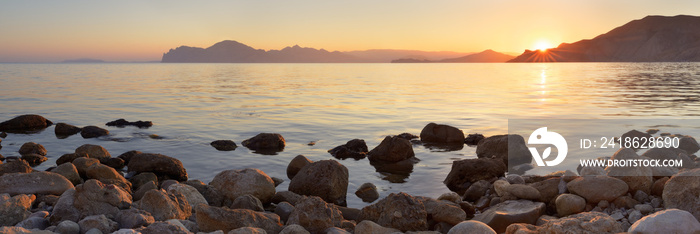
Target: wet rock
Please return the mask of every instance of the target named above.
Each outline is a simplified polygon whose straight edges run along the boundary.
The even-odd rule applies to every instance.
[[[262,203],[267,204],[275,193],[274,183],[268,175],[257,169],[247,168],[249,169],[237,170],[229,170],[223,171],[216,175],[210,184],[224,196],[224,205],[229,205],[238,197],[247,194],[252,195],[259,199]]]
[[[200,181],[196,180],[192,180],[190,181],[184,182],[184,183],[194,187],[206,200],[209,205],[211,206],[215,206],[219,207],[222,206],[224,198],[222,194],[212,186],[211,185],[207,185]]]
[[[106,185],[96,180],[89,180],[84,183],[77,186],[73,189],[68,190],[62,194],[55,206],[52,215],[50,219],[52,223],[57,223],[61,221],[68,220],[76,222],[87,216],[103,214],[109,217],[115,217],[118,213],[120,209],[130,208],[132,201],[131,195],[119,187],[112,185]]]
[[[379,198],[379,194],[375,185],[371,183],[364,183],[359,187],[355,193],[355,194],[365,202],[371,203]]]
[[[642,218],[633,224],[628,231],[631,233],[700,233],[700,223],[693,215],[686,211],[677,209],[667,209]]]
[[[127,126],[134,126],[140,128],[148,128],[152,126],[154,124],[150,121],[141,121],[141,120],[133,122],[127,121],[124,119],[117,119],[117,120],[106,123],[106,126],[124,127]]]
[[[572,214],[576,214],[584,211],[586,206],[586,200],[583,198],[574,194],[563,194],[558,196],[555,202],[556,206],[557,214],[562,217],[567,216]]]
[[[186,219],[190,217],[192,213],[192,209],[186,199],[180,194],[168,194],[164,191],[160,190],[149,190],[144,195],[142,199],[135,203],[135,207],[151,213],[156,221],[162,221],[170,219]]]
[[[166,222],[155,222],[147,227],[141,230],[141,234],[188,234],[192,233],[182,224],[176,220],[170,220]]]
[[[128,165],[131,158],[136,155],[141,154],[143,153],[139,151],[131,150],[133,151],[129,151],[122,154],[117,157],[118,158],[122,159],[124,161],[125,165]]]
[[[290,204],[295,205],[302,197],[302,196],[290,191],[280,191],[275,194],[272,199],[271,198],[272,203],[289,202]]]
[[[103,147],[98,145],[86,144],[84,144],[76,149],[74,153],[81,155],[88,155],[90,159],[91,158],[101,160],[109,158],[111,158],[111,154]]]
[[[295,210],[294,206],[287,202],[279,202],[275,208],[274,213],[278,215],[283,223],[287,223],[289,216]]]
[[[479,199],[480,197],[484,196],[491,186],[491,185],[492,184],[487,181],[483,180],[479,180],[471,185],[464,193],[463,200],[470,201],[475,201]]]
[[[167,190],[168,194],[176,195],[178,194],[185,198],[190,206],[193,211],[197,205],[201,204],[208,205],[207,200],[203,196],[203,195],[199,193],[197,189],[191,186],[186,184],[182,184],[178,183],[179,184],[174,184],[168,187]]]
[[[398,232],[402,232],[397,229],[392,228],[384,227],[376,223],[369,220],[364,220],[362,221],[356,225],[355,229],[355,233],[363,233],[384,234],[390,234]]]
[[[10,173],[29,173],[33,171],[31,167],[26,161],[22,160],[16,160],[14,161],[9,162],[2,164],[0,164],[0,176]]]
[[[476,146],[481,140],[485,139],[484,135],[476,133],[477,134],[470,134],[464,139],[464,143],[470,146]]]
[[[691,213],[696,219],[700,220],[700,194],[700,168],[690,170],[686,170],[675,175],[667,181],[662,194],[663,202],[665,209],[673,209],[673,208],[687,211]]]
[[[13,226],[23,220],[29,217],[31,213],[29,210],[32,205],[32,198],[24,194],[16,195],[12,197],[8,194],[0,194],[0,226]]]
[[[302,168],[294,177],[291,181],[288,190],[301,195],[316,196],[320,197],[327,202],[343,205],[346,203],[346,198],[349,174],[347,168],[343,165],[334,160],[322,160],[310,164]]]
[[[63,136],[65,137],[79,133],[81,130],[81,128],[69,124],[63,123],[57,123],[55,127],[55,135],[58,136]]]
[[[567,184],[567,189],[573,193],[582,196],[589,203],[593,203],[595,204],[602,200],[612,201],[628,192],[629,186],[623,181],[612,177],[604,176],[585,176],[573,180]],[[604,190],[598,189],[600,188],[607,188]]]
[[[109,135],[109,131],[105,129],[95,126],[85,126],[87,127],[83,127],[80,133],[82,137],[87,139],[90,138],[94,138]]]
[[[289,179],[293,179],[294,176],[305,166],[312,163],[312,161],[302,155],[298,155],[291,161],[290,162],[287,168],[287,175]]]
[[[119,228],[130,228],[128,229],[138,228],[143,226],[147,226],[155,222],[154,217],[148,212],[140,209],[130,208],[132,209],[120,210],[116,217],[115,221],[119,222]]]
[[[296,224],[301,226],[312,233],[322,233],[327,229],[333,227],[340,227],[343,218],[339,209],[333,205],[325,202],[320,198],[315,196],[303,197],[295,206],[288,219],[287,224]]]
[[[57,226],[54,232],[62,234],[79,234],[80,232],[80,227],[78,223],[69,220],[65,220],[67,221],[60,222]]]
[[[387,136],[378,146],[371,150],[368,154],[368,159],[372,162],[392,163],[402,161],[411,158],[415,156],[411,143],[406,139],[394,136]]]
[[[685,150],[689,155],[693,154],[699,151],[700,149],[700,145],[693,137],[687,136],[683,136],[679,141],[679,149]]]
[[[28,115],[24,115],[18,116],[12,119],[0,123],[0,131],[14,132],[31,131],[42,129],[52,125],[53,123],[42,116],[30,114]]]
[[[374,167],[375,171],[382,175],[381,178],[388,181],[392,183],[402,183],[406,182],[408,178],[413,171],[414,165],[420,161],[417,158],[413,157],[402,161],[391,163],[384,162],[378,161],[370,161],[370,165]]]
[[[451,228],[448,234],[474,233],[491,234],[496,234],[496,232],[490,227],[484,223],[479,221],[471,220],[467,221],[463,221]]]
[[[347,142],[346,144],[338,146],[328,151],[331,155],[339,159],[344,159],[348,158],[361,159],[365,158],[368,152],[368,148],[364,140],[360,139],[354,139]]]
[[[22,155],[21,159],[25,161],[31,166],[37,166],[44,162],[48,160],[48,158],[44,156],[37,154],[35,154],[31,153],[33,154],[28,154]]]
[[[51,172],[59,174],[63,176],[71,182],[74,186],[82,183],[84,181],[83,180],[80,176],[75,166],[71,163],[64,163],[62,164],[61,164],[57,167],[51,170]]]
[[[0,194],[7,193],[11,195],[24,194],[47,194],[60,195],[67,190],[73,188],[73,184],[66,178],[56,173],[48,172],[34,172],[32,173],[11,173],[0,176]]]
[[[653,183],[653,177],[652,168],[640,166],[637,167],[627,166],[625,167],[608,167],[605,169],[608,176],[614,177],[623,180],[629,187],[629,191],[633,193],[640,190],[648,194],[651,192],[651,187]],[[628,148],[624,148],[619,150],[612,156],[611,160],[636,160],[643,159],[634,152],[634,150]]]
[[[90,179],[96,179],[100,181],[105,184],[113,184],[120,187],[126,191],[131,193],[131,183],[128,181],[119,173],[113,168],[99,163],[95,163],[86,169],[86,177]]]
[[[463,132],[457,128],[448,125],[444,125],[432,123],[428,123],[422,130],[420,134],[421,141],[425,142],[440,143],[456,143],[463,144],[465,138]]]
[[[534,202],[526,200],[508,200],[491,207],[482,213],[475,216],[473,220],[485,223],[499,233],[504,232],[509,225],[515,223],[522,223],[535,224],[537,220],[545,211],[545,204],[540,202]]]
[[[540,226],[536,226],[529,224],[514,224],[509,226],[506,231],[507,234],[514,233],[608,233],[610,234],[619,233],[623,231],[620,224],[606,214],[598,212],[587,212],[568,216],[564,218],[556,219],[550,221]]]
[[[243,209],[235,209],[221,208],[203,205],[196,206],[196,221],[199,227],[199,230],[203,232],[210,232],[218,230],[222,230],[226,232],[243,227],[254,227],[261,228],[270,233],[279,233],[283,226],[278,215]]]
[[[506,191],[511,194],[518,198],[530,200],[538,200],[542,197],[541,196],[540,192],[536,189],[530,186],[522,184],[514,184],[506,187]]]
[[[134,171],[139,173],[144,172],[152,172],[159,176],[159,178],[164,177],[163,181],[167,179],[173,179],[179,181],[186,181],[188,176],[186,170],[183,166],[180,160],[165,155],[159,154],[141,153],[143,154],[136,154],[129,160],[128,167],[128,172]]]
[[[451,190],[460,193],[466,190],[470,185],[470,184],[480,180],[489,180],[495,177],[497,178],[503,176],[506,170],[506,167],[501,160],[483,158],[477,159],[466,159],[453,162],[451,170],[443,182]]]
[[[299,225],[293,224],[291,225],[286,225],[284,229],[279,233],[281,234],[310,234],[309,232]]]
[[[119,229],[119,224],[109,219],[104,215],[94,215],[86,217],[78,222],[81,230],[86,230],[97,229],[103,233],[110,233]]]
[[[20,155],[37,154],[43,156],[47,155],[47,150],[40,144],[39,144],[32,142],[26,142],[20,147],[19,151],[18,151]]]
[[[237,147],[237,145],[231,140],[217,140],[210,143],[210,145],[214,147],[216,149],[220,151],[232,151],[236,149]]]
[[[529,164],[532,160],[532,156],[526,145],[523,136],[512,134],[510,135],[501,135],[491,136],[480,141],[477,146],[476,153],[478,158],[490,158],[494,157],[501,160],[507,167],[509,164],[509,149],[514,151],[510,153],[510,159],[513,164],[512,166],[528,163]]]
[[[422,202],[418,199],[412,196],[402,192],[403,193],[393,193],[383,199],[372,205],[362,208],[361,217],[362,220],[370,220],[382,226],[398,229],[402,231],[422,231],[427,230],[428,226],[427,221],[427,212]]]
[[[234,200],[230,206],[230,208],[235,209],[247,209],[260,212],[264,211],[263,205],[262,204],[260,200],[253,196],[249,194],[244,194],[246,195],[239,196]]]
[[[264,154],[274,154],[283,150],[285,146],[285,140],[280,134],[274,133],[261,133],[257,135],[242,142],[242,145],[250,149],[258,152]]]

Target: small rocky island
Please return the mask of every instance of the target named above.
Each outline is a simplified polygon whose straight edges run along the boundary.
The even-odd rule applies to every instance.
[[[427,144],[451,147],[475,143],[478,158],[455,161],[443,182],[452,192],[434,198],[400,192],[385,195],[381,200],[376,187],[372,183],[363,184],[354,194],[369,204],[362,209],[345,207],[349,174],[347,168],[334,159],[313,162],[301,155],[290,161],[286,171],[290,183],[288,191],[277,191],[276,186],[286,179],[269,177],[264,171],[253,168],[221,171],[208,183],[188,178],[187,170],[178,159],[153,152],[127,151],[116,157],[99,145],[85,144],[57,159],[55,166],[45,171],[36,171],[31,167],[45,162],[48,149],[37,143],[25,142],[19,150],[21,157],[0,158],[0,233],[306,233],[621,233],[700,233],[700,160],[694,155],[700,147],[693,138],[687,136],[679,149],[662,149],[640,155],[629,149],[620,149],[611,158],[659,158],[684,160],[683,168],[671,168],[667,171],[641,170],[634,176],[618,176],[616,169],[588,167],[576,172],[568,170],[545,175],[519,175],[506,173],[508,143],[523,138],[517,135],[482,136],[473,133],[466,137],[462,131],[451,126],[429,123],[418,136],[410,134],[388,136],[377,146],[370,150],[362,139],[356,139],[329,151],[335,157],[367,158],[374,165],[412,165],[416,160],[412,150],[415,144]],[[0,137],[11,140],[14,133],[34,131],[52,126],[52,122],[39,115],[22,115],[0,124]],[[262,133],[243,141],[242,146],[263,152],[278,152],[284,149],[285,137],[274,133]],[[105,136],[109,131],[96,126],[79,127],[59,122],[55,128],[56,136],[72,135],[89,131],[84,138]],[[220,150],[235,150],[236,144],[230,140],[213,140],[212,146]]]

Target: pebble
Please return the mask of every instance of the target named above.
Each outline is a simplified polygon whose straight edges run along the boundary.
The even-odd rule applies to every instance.
[[[635,210],[642,212],[640,213],[645,215],[651,213],[653,211],[653,207],[651,205],[647,204],[639,204],[634,206]]]

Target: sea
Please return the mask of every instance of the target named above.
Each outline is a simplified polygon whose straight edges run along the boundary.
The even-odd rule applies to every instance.
[[[435,198],[449,191],[443,182],[455,160],[476,158],[475,147],[466,145],[456,149],[435,148],[414,143],[413,149],[418,160],[410,173],[379,172],[365,159],[335,159],[326,151],[353,139],[363,139],[371,150],[386,136],[404,133],[419,135],[425,125],[432,122],[457,127],[467,134],[479,133],[488,136],[509,133],[508,120],[519,119],[561,120],[582,119],[664,119],[668,125],[627,125],[629,129],[643,130],[661,126],[661,131],[700,136],[696,119],[700,118],[700,63],[533,63],[381,64],[172,64],[150,63],[103,63],[97,64],[0,64],[0,122],[24,114],[39,114],[56,123],[62,122],[78,126],[96,125],[109,130],[111,136],[84,140],[79,134],[61,140],[55,136],[53,126],[33,134],[11,134],[1,142],[0,155],[19,156],[18,149],[25,142],[37,142],[48,150],[48,160],[34,169],[45,170],[55,165],[56,159],[84,144],[96,144],[105,147],[114,157],[131,150],[168,155],[182,161],[190,177],[208,183],[219,172],[232,169],[258,168],[270,176],[285,179],[277,191],[286,190],[290,182],[286,175],[287,164],[298,154],[313,160],[337,160],[349,169],[348,206],[357,208],[367,206],[354,193],[359,186],[368,182],[376,185],[382,198],[396,191]],[[279,133],[286,139],[286,147],[275,155],[261,155],[240,145],[242,141],[264,132]],[[131,121],[153,121],[151,128],[107,127],[105,123],[122,118]],[[209,142],[229,138],[240,146],[233,151],[217,151]],[[571,123],[572,129],[599,129],[603,136],[624,133],[604,127],[579,125]]]

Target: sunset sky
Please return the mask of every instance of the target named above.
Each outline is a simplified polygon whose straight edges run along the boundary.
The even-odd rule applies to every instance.
[[[635,0],[618,1],[600,0],[575,1],[545,0],[442,1],[406,0],[300,1],[88,1],[62,1],[0,0],[0,62],[54,62],[66,59],[93,58],[111,61],[159,61],[164,52],[181,45],[206,47],[223,40],[235,40],[253,47],[268,50],[294,45],[342,51],[374,49],[411,49],[433,51],[478,52],[489,48],[497,51],[519,53],[526,49],[535,49],[536,45],[545,41],[555,46],[563,42],[573,42],[594,37],[632,20],[642,18],[647,15],[700,15],[700,1],[657,1]]]

